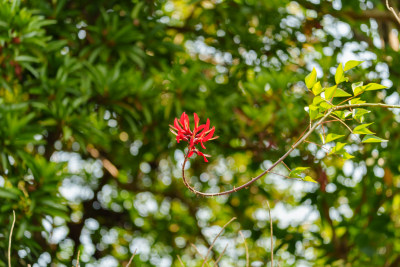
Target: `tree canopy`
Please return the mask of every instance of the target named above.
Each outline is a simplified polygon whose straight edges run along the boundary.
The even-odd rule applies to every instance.
[[[311,126],[311,120],[321,118],[331,106],[319,96],[324,89],[324,99],[364,93],[361,101],[394,105],[399,103],[400,66],[399,39],[400,23],[382,0],[325,1],[321,0],[271,1],[239,0],[190,0],[130,1],[0,0],[0,266],[6,266],[9,258],[13,266],[69,266],[76,263],[79,250],[81,266],[126,266],[133,253],[135,266],[180,266],[179,256],[185,266],[200,266],[215,236],[232,217],[238,218],[225,228],[209,253],[215,262],[221,254],[220,266],[246,266],[246,248],[251,266],[271,266],[271,237],[273,241],[274,266],[400,266],[400,138],[398,110],[375,107],[351,109],[351,115],[337,112],[297,147],[291,148]],[[186,147],[168,130],[184,111],[194,129],[193,113],[198,114],[200,126],[208,121],[218,139],[202,144],[198,141],[195,149],[210,155],[207,164],[197,151],[186,163]],[[224,196],[202,197],[190,191],[182,180],[182,163],[188,181],[195,191],[214,193],[226,191],[248,182],[267,169],[290,149],[290,154],[275,169],[243,189]],[[273,236],[269,224],[268,201],[271,206]],[[390,6],[397,10],[400,2],[391,0]],[[12,238],[13,210],[16,217]],[[307,182],[304,173],[314,182]]]

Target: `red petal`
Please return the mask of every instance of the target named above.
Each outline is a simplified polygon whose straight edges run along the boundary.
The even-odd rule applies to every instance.
[[[207,117],[207,121],[205,127],[205,131],[206,133],[209,129],[210,123],[210,121]]]
[[[205,162],[209,162],[208,161],[206,157],[210,157],[210,155],[204,154],[198,150],[193,151],[198,155],[203,157]]]
[[[215,131],[215,127],[213,127],[208,135],[203,138],[203,142],[207,141],[211,138],[212,138],[213,135]]]
[[[191,133],[190,128],[189,118],[187,114],[184,112],[181,117],[181,124],[183,125],[183,129],[188,133]]]
[[[201,145],[203,149],[207,149],[206,148],[203,143],[204,142],[200,142]]]
[[[184,124],[184,119],[186,114],[187,113],[183,112],[180,118],[180,121],[183,126]]]
[[[175,118],[174,123],[175,128],[178,129],[179,132],[184,130],[182,128],[179,124],[179,122],[177,118]]]
[[[189,158],[193,155],[194,151],[192,150],[191,150],[188,155],[188,159]]]
[[[197,114],[195,113],[194,114],[195,129],[195,132],[197,130],[199,123],[199,118]]]

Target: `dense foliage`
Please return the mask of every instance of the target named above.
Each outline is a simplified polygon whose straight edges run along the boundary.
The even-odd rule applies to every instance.
[[[334,84],[337,65],[351,59],[367,61],[348,72],[349,82],[381,83],[389,88],[364,95],[367,102],[399,103],[400,65],[398,23],[381,0],[326,1],[312,0],[229,1],[209,0],[194,1],[36,0],[0,0],[0,266],[6,266],[8,245],[13,209],[17,216],[11,249],[13,266],[46,266],[51,262],[61,266],[70,266],[80,249],[80,266],[125,266],[136,248],[135,266],[179,266],[177,255],[189,266],[197,266],[203,260],[190,244],[194,243],[203,254],[222,225],[236,215],[237,220],[229,225],[211,252],[216,258],[229,243],[220,266],[246,266],[243,241],[238,232],[243,230],[254,267],[270,263],[268,200],[271,204],[274,230],[275,260],[281,266],[398,266],[400,262],[400,166],[399,112],[385,109],[372,109],[365,117],[365,122],[374,122],[369,129],[390,142],[364,144],[342,124],[333,121],[328,124],[330,133],[342,134],[349,144],[345,149],[355,157],[347,160],[330,155],[313,143],[306,143],[296,148],[284,162],[290,169],[305,165],[317,184],[269,174],[244,190],[223,197],[201,198],[189,191],[182,182],[181,168],[184,158],[184,148],[169,131],[169,125],[184,112],[191,116],[195,112],[202,118],[210,118],[218,139],[207,144],[208,164],[200,156],[193,157],[187,165],[186,173],[195,189],[205,192],[223,191],[248,181],[285,153],[309,125],[308,106],[314,101],[303,80],[315,68],[322,84]],[[288,170],[280,164],[274,171],[287,176]],[[311,140],[320,143],[319,134],[312,134]],[[351,129],[359,124],[350,122]]]

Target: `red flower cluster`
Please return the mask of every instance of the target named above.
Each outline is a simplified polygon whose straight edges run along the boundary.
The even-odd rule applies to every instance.
[[[210,155],[204,154],[197,149],[194,145],[200,144],[203,149],[207,149],[204,145],[205,142],[216,139],[218,137],[213,137],[215,130],[215,126],[209,129],[210,125],[210,121],[208,118],[206,124],[199,125],[199,119],[198,115],[194,112],[194,122],[195,124],[193,132],[190,128],[188,115],[184,112],[181,116],[179,120],[176,117],[174,121],[174,126],[170,125],[170,130],[176,137],[178,144],[181,140],[189,142],[189,150],[188,159],[195,153],[200,156],[203,156],[205,162],[209,162],[206,157],[211,157]]]

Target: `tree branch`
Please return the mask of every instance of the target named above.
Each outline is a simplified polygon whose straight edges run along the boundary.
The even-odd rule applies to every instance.
[[[400,24],[400,17],[398,13],[397,15],[397,13],[394,9],[394,8],[389,5],[389,0],[386,0],[386,6],[388,10],[392,12],[396,19],[399,24]]]
[[[206,197],[214,196],[218,196],[230,194],[247,187],[271,171],[286,158],[290,155],[290,153],[306,140],[314,131],[317,127],[323,123],[331,114],[333,112],[337,110],[365,107],[397,108],[400,108],[400,105],[389,105],[381,103],[362,103],[360,104],[349,104],[336,106],[326,111],[326,112],[322,118],[311,126],[308,132],[303,135],[299,140],[295,142],[287,152],[282,156],[272,165],[268,169],[244,184],[240,186],[226,191],[215,193],[206,193],[198,191],[190,185],[188,181],[185,176],[185,172],[184,171],[186,163],[188,161],[188,157],[189,149],[186,155],[182,167],[182,178],[185,185],[188,189],[197,195],[200,195]]]

